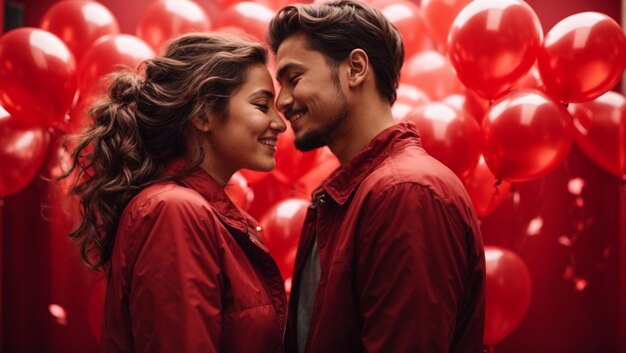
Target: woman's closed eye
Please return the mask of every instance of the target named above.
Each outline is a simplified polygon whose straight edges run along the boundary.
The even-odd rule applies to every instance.
[[[269,110],[269,104],[265,103],[254,103],[255,106],[261,111],[265,113],[266,112]]]

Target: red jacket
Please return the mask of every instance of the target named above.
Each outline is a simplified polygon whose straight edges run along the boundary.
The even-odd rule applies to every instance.
[[[313,195],[314,205],[307,214],[296,261],[286,336],[286,351],[296,353],[296,336],[295,329],[299,282],[304,256],[312,244],[312,234],[317,236],[320,267],[320,278],[305,352],[313,353],[352,352],[480,352],[482,343],[485,305],[485,268],[483,244],[473,207],[463,185],[452,172],[425,152],[420,145],[418,134],[413,124],[401,123],[383,131],[347,165],[330,176]]]
[[[278,268],[259,238],[257,224],[238,210],[214,180],[202,170],[197,169],[179,183],[167,182],[150,186],[133,198],[124,211],[119,225],[112,258],[105,303],[105,320],[102,344],[104,352],[223,352],[282,352],[282,341],[286,316],[286,301],[282,279]]]

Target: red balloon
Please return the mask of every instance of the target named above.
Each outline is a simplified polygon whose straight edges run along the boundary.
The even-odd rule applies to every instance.
[[[496,178],[487,166],[482,154],[477,165],[463,181],[476,211],[477,215],[483,217],[491,213],[507,199],[511,184],[505,181],[498,183]]]
[[[430,48],[432,45],[429,38],[426,36],[426,32],[420,16],[420,11],[418,6],[413,2],[402,0],[374,0],[371,5],[378,8],[389,21],[395,25],[399,32],[403,40],[405,55],[405,59],[424,49]]]
[[[49,32],[33,28],[18,28],[3,35],[0,39],[0,86],[2,90],[0,97],[0,104],[15,118],[33,124],[51,126],[63,120],[73,101],[76,91],[76,63],[72,54],[64,43],[57,37]]]
[[[89,108],[96,103],[96,102],[100,97],[94,93],[90,94],[88,93],[80,92],[76,95],[76,99],[73,105],[63,121],[56,127],[61,131],[68,134],[75,134],[80,132],[90,121],[88,115]],[[68,142],[70,148],[68,149],[72,150],[76,147],[73,139],[69,139]]]
[[[400,121],[412,110],[430,101],[428,95],[421,90],[410,84],[400,83],[397,92],[397,98],[392,107],[392,115],[395,121]]]
[[[260,221],[263,228],[264,239],[267,246],[278,265],[284,278],[291,277],[293,272],[293,262],[307,211],[310,203],[306,200],[297,198],[290,198],[281,201],[270,208],[263,216]]]
[[[494,99],[509,88],[529,70],[535,61],[540,48],[543,34],[540,22],[537,16],[530,6],[521,0],[482,0],[472,2],[461,11],[454,21],[449,35],[449,56],[460,80],[469,88],[474,90],[487,99]]]
[[[242,174],[237,171],[231,178],[224,189],[226,193],[236,206],[243,210],[248,210],[254,198],[254,194],[252,190],[248,185],[246,180]]]
[[[449,32],[453,22],[456,17],[464,7],[473,0],[422,0],[420,10],[421,8],[421,18],[423,19],[424,25],[437,47],[444,51],[447,50]]]
[[[260,0],[256,0],[256,2],[259,2],[264,4],[273,9],[278,10],[284,7],[289,5],[301,3],[302,4],[308,4],[316,2],[313,0]]]
[[[520,89],[511,92],[498,100],[488,109],[482,122],[483,142],[483,153],[487,164],[497,178],[513,182],[530,180],[544,175],[556,168],[568,154],[572,140],[572,129],[567,112],[563,106],[555,102],[544,93],[533,89]]]
[[[221,14],[225,6],[222,6],[218,0],[204,0],[200,2],[196,1],[193,1],[197,3],[204,9],[205,14],[207,14],[210,21],[212,27],[217,21],[221,16]]]
[[[592,101],[576,104],[571,104],[568,108],[573,117],[574,135],[576,143],[588,157],[600,166],[612,174],[622,178],[626,177],[626,99],[623,95],[616,92],[610,91]]]
[[[515,330],[526,314],[530,303],[532,288],[530,274],[523,260],[513,252],[504,248],[493,246],[485,246],[486,272],[486,306],[485,327],[483,343],[487,345],[493,345],[499,342]]]
[[[338,160],[327,147],[322,148],[322,149],[314,167],[297,181],[293,187],[295,196],[305,199],[309,199],[312,197],[312,193],[340,166],[340,162]]]
[[[122,66],[126,67],[134,72],[143,61],[152,57],[156,54],[145,42],[135,36],[124,34],[118,35],[108,35],[103,37],[96,41],[92,47],[87,51],[79,67],[78,79],[81,95],[93,94],[94,92],[101,93],[101,90],[107,86],[107,82],[100,82],[100,79],[105,75],[117,70]]]
[[[286,274],[282,273],[284,280],[284,286],[287,298],[289,298],[291,293],[292,285],[293,274],[293,270],[295,266],[295,261],[297,253],[297,248],[293,248],[289,253],[283,263],[282,267],[287,269]]]
[[[258,0],[253,2],[258,3],[259,3],[267,7],[272,9],[277,10],[287,5],[286,0]],[[216,0],[221,6],[223,8],[227,8],[235,5],[238,3],[246,1],[244,0]],[[286,4],[282,5],[283,1]]]
[[[477,94],[470,90],[464,90],[463,92],[450,95],[443,99],[443,103],[447,104],[459,110],[463,110],[475,119],[479,124],[482,122],[484,114],[486,110],[489,106],[489,101],[485,100],[477,95]]]
[[[213,32],[221,33],[225,33],[243,38],[244,39],[253,41],[258,39],[256,37],[249,34],[242,29],[238,27],[230,26],[224,26],[213,30]]]
[[[215,28],[227,27],[231,26],[240,28],[261,42],[265,42],[266,33],[270,22],[276,12],[269,7],[259,3],[243,1],[235,4],[229,7],[224,10],[221,17],[216,23]]]
[[[0,197],[12,195],[18,192],[31,183],[37,174],[45,159],[50,141],[49,135],[45,128],[41,127],[26,125],[11,116],[0,106],[0,167]]]
[[[564,102],[583,102],[596,98],[614,87],[620,79],[626,67],[626,36],[619,24],[609,17],[603,14],[594,12],[584,12],[567,17],[555,25],[547,34],[538,55],[538,65],[547,91],[556,98]]]
[[[143,12],[139,20],[136,33],[137,37],[143,40],[155,51],[159,51],[167,41],[182,34],[192,32],[208,32],[211,28],[211,21],[209,17],[203,9],[193,1],[183,0],[158,0],[150,4]]]
[[[234,5],[240,2],[245,1],[243,0],[217,0],[217,2],[223,9]]]
[[[74,55],[77,63],[80,63],[85,53],[92,44],[99,38],[108,34],[118,34],[120,30],[117,20],[109,10],[103,5],[96,1],[80,0],[59,1],[52,5],[45,13],[40,23],[41,28],[56,35],[64,42]]]
[[[537,65],[533,65],[526,75],[524,76],[513,85],[512,89],[525,88],[532,88],[541,90],[545,92],[545,88],[538,69]]]
[[[440,102],[430,102],[410,112],[405,119],[416,124],[419,131],[424,149],[432,156],[440,161],[453,171],[456,175],[463,179],[476,165],[480,156],[480,130],[476,121],[464,112]]]
[[[276,157],[276,166],[272,173],[278,178],[290,184],[298,179],[309,171],[315,164],[321,149],[317,149],[307,152],[302,152],[296,149],[294,142],[295,137],[292,129],[288,128],[278,139]]]
[[[76,228],[81,221],[80,202],[78,195],[71,194],[71,190],[78,180],[78,170],[75,168],[69,176],[57,182],[51,182],[49,194],[49,203],[56,206],[50,208],[50,213],[49,217],[55,230],[60,233],[64,233],[63,241],[70,230]],[[60,146],[59,141],[63,139],[63,135],[58,133],[52,136],[50,146],[55,149],[49,155],[40,173],[42,177],[54,180],[62,175],[70,169],[72,163],[72,159],[70,153],[64,146]],[[79,254],[72,252],[73,256]]]
[[[455,74],[447,58],[435,50],[427,50],[416,54],[407,60],[401,72],[401,82],[410,84],[422,90],[433,100],[440,100],[451,94],[461,91],[462,87],[461,83]]]
[[[274,173],[265,173],[268,175],[255,184],[250,184],[254,194],[254,198],[248,211],[249,214],[258,220],[274,204],[284,199],[295,196],[292,187],[292,183],[276,177]]]

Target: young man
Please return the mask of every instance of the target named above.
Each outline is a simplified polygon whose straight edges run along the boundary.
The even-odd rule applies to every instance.
[[[464,187],[452,172],[423,151],[415,126],[409,123],[393,124],[391,105],[395,101],[400,69],[404,59],[402,41],[396,29],[380,12],[359,1],[342,0],[320,4],[288,6],[279,11],[271,23],[268,38],[276,55],[277,77],[282,87],[276,102],[294,129],[296,146],[304,151],[327,145],[343,165],[314,192],[312,204],[306,217],[296,261],[285,342],[287,352],[325,353],[343,352],[480,352],[484,321],[485,267],[483,246],[476,217]]]

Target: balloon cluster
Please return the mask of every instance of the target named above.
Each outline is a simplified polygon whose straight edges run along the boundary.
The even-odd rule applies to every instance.
[[[408,58],[402,73],[401,81],[422,91],[433,101],[416,107],[398,118],[414,121],[420,128],[425,149],[464,179],[481,215],[493,209],[483,202],[491,202],[507,190],[492,190],[493,198],[487,198],[479,183],[492,181],[521,182],[540,177],[555,169],[567,157],[573,138],[591,158],[604,168],[619,177],[625,176],[624,164],[626,148],[623,95],[608,91],[617,84],[626,66],[626,36],[618,24],[606,15],[592,12],[579,13],[566,18],[553,27],[544,38],[539,19],[530,6],[520,0],[448,1],[431,0],[422,3],[422,15],[437,50],[424,50]],[[490,171],[494,178],[480,177]]]
[[[479,216],[484,217],[496,209],[508,196],[511,184],[538,178],[555,169],[566,158],[573,140],[598,165],[620,178],[626,176],[626,97],[611,91],[626,68],[626,36],[618,24],[606,15],[593,12],[578,13],[562,20],[545,34],[532,7],[520,0],[421,0],[421,4],[407,0],[370,0],[397,27],[404,40],[406,59],[401,75],[397,101],[391,110],[396,121],[410,120],[418,126],[425,149],[455,172],[464,182]],[[86,109],[97,100],[108,83],[102,78],[122,66],[135,70],[142,61],[157,54],[169,39],[190,31],[228,31],[262,41],[274,12],[294,0],[210,0],[202,7],[190,0],[158,0],[150,3],[140,15],[134,35],[121,33],[115,16],[104,5],[92,0],[71,0],[56,2],[42,17],[39,28],[18,28],[0,37],[0,117],[0,198],[19,192],[35,178],[44,161],[54,135],[77,132],[90,121]],[[234,175],[225,190],[239,207],[261,220],[264,236],[285,278],[291,277],[298,238],[311,192],[340,165],[336,158],[326,149],[305,153],[293,149],[293,133],[289,129],[278,142],[277,168],[268,174],[244,170]],[[522,260],[507,249],[487,247],[487,317],[485,342],[494,345],[510,333],[523,318],[530,299],[530,278]],[[66,150],[49,155],[67,155]]]
[[[417,89],[427,98],[410,109],[403,109],[396,119],[413,121],[419,127],[424,148],[458,175],[464,182],[478,215],[483,217],[491,213],[506,199],[513,183],[527,181],[541,177],[558,167],[568,155],[573,140],[584,153],[601,167],[618,177],[626,178],[626,98],[621,94],[610,91],[619,81],[626,67],[626,36],[618,24],[606,15],[592,12],[579,13],[563,19],[544,35],[538,18],[531,7],[518,0],[445,1],[428,0],[421,3],[422,19],[436,50],[426,48],[408,57],[402,72],[401,83]],[[522,320],[529,306],[531,290],[530,276],[523,261],[511,250],[487,246],[487,311],[484,343],[490,345],[498,343],[512,332]],[[585,284],[571,266],[564,276],[579,288]],[[569,244],[577,239],[575,235],[561,239]]]

